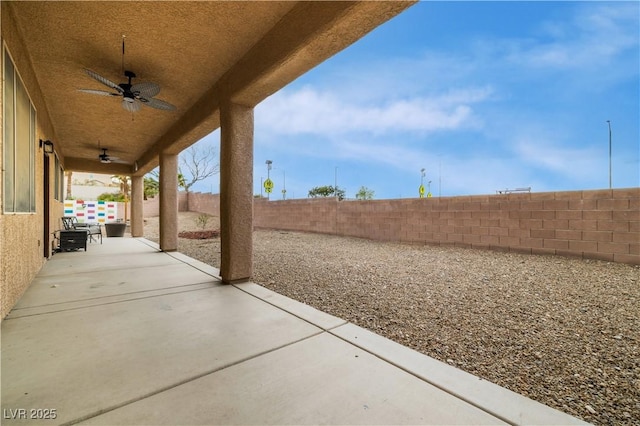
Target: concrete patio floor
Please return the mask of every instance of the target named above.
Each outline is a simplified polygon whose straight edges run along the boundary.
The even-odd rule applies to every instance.
[[[334,424],[584,424],[577,419],[426,356],[356,326],[251,283],[225,285],[220,282],[217,269],[178,253],[159,252],[157,245],[145,239],[104,238],[104,244],[90,243],[86,251],[59,253],[47,262],[17,305],[2,322],[1,391],[4,424]],[[35,419],[47,415],[55,419]]]

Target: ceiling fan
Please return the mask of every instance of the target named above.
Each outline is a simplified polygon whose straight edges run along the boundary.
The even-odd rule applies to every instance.
[[[98,155],[98,157],[101,163],[103,163],[107,164],[117,159],[118,158],[112,157],[111,158],[107,152],[108,149],[106,148],[100,148],[102,151],[102,153]]]
[[[135,73],[131,71],[124,71],[124,75],[128,78],[128,82],[117,84],[89,69],[85,69],[86,74],[97,81],[110,88],[115,91],[111,91],[88,89],[77,89],[82,92],[106,96],[122,96],[122,102],[121,104],[124,109],[130,112],[135,112],[139,111],[142,105],[157,109],[171,111],[177,108],[173,105],[160,99],[154,98],[160,91],[160,87],[157,83],[147,82],[132,84],[132,79],[136,77]]]

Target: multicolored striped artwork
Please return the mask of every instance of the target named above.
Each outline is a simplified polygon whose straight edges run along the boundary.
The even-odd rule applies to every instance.
[[[117,217],[117,202],[95,201],[79,200],[65,200],[64,205],[64,216],[75,216],[78,220],[79,223],[104,223],[116,221]]]

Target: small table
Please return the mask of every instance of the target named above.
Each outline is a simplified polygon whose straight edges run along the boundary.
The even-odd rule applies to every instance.
[[[84,230],[60,230],[59,245],[59,249],[62,251],[68,251],[82,249],[87,250],[87,245],[88,231]]]

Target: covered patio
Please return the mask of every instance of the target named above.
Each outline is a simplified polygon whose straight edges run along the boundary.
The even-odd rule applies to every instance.
[[[217,269],[176,252],[162,252],[157,245],[143,238],[106,238],[103,245],[91,244],[89,250],[56,254],[42,269],[20,301],[2,323],[2,394],[3,424],[465,424],[582,424],[579,420],[407,348],[354,325],[277,294],[250,282],[224,286]]]
[[[63,213],[62,173],[75,171],[131,177],[131,233],[137,237],[143,236],[144,175],[159,166],[160,222],[160,249],[168,253],[177,249],[178,154],[185,149],[220,128],[220,206],[222,253],[221,278],[224,283],[244,282],[252,277],[253,177],[254,106],[412,5],[416,1],[369,1],[328,2],[322,1],[249,1],[157,2],[153,1],[93,2],[6,1],[1,3],[3,135],[0,145],[3,165],[0,224],[0,283],[3,293],[0,318],[4,318],[51,255],[56,231]]]

